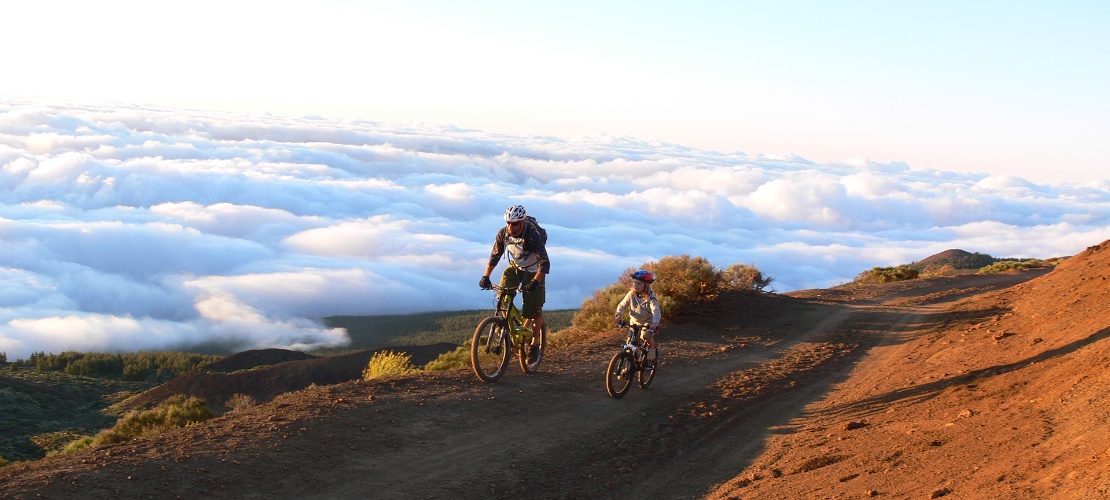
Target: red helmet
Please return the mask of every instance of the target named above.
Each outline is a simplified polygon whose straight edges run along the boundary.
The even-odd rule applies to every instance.
[[[639,270],[629,275],[632,279],[644,282],[649,284],[653,282],[655,278],[654,274],[646,270]]]

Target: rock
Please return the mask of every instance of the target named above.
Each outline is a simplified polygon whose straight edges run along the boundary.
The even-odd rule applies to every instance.
[[[943,497],[953,492],[948,488],[941,488],[931,493],[930,498],[934,499]]]

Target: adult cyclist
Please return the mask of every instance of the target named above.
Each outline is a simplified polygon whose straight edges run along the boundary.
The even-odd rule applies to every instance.
[[[504,215],[506,225],[497,232],[487,267],[479,283],[480,288],[491,289],[490,275],[506,251],[510,254],[510,263],[502,275],[499,285],[504,289],[514,289],[522,284],[524,288],[521,312],[523,317],[530,320],[533,331],[533,342],[528,355],[530,360],[536,354],[541,332],[544,325],[542,310],[545,300],[545,277],[549,273],[550,267],[545,239],[537,225],[530,223],[523,205],[514,205],[507,208]]]

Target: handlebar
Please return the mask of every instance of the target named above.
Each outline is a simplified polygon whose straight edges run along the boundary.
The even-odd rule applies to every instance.
[[[644,325],[632,325],[624,321],[621,321],[616,325],[620,328],[628,328],[637,331],[645,330],[654,334],[658,332],[658,327],[655,329],[651,329]]]
[[[515,287],[503,287],[497,284],[491,284],[491,288],[484,288],[484,290],[499,291],[497,292],[503,291],[507,292],[511,291],[522,292],[524,291],[524,286],[525,285],[521,284]]]

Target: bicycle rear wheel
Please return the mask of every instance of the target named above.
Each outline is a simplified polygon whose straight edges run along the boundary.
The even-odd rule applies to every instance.
[[[608,366],[605,383],[607,392],[614,398],[620,398],[627,392],[631,385],[633,374],[633,363],[628,351],[622,350],[615,354]]]
[[[652,382],[658,368],[659,354],[657,346],[654,350],[653,356],[649,359],[645,359],[645,363],[650,362],[651,368],[644,367],[641,371],[638,372],[637,376],[638,386],[645,390]]]
[[[541,330],[537,350],[534,356],[530,360],[529,356],[531,344],[522,344],[520,347],[519,358],[520,356],[520,365],[523,371],[530,374],[536,372],[541,361],[545,353],[546,347],[546,339],[547,327],[546,323]]]
[[[470,347],[472,366],[475,373],[481,380],[488,383],[496,381],[504,375],[508,365],[511,345],[503,319],[496,317],[487,317],[479,323],[472,338]]]

